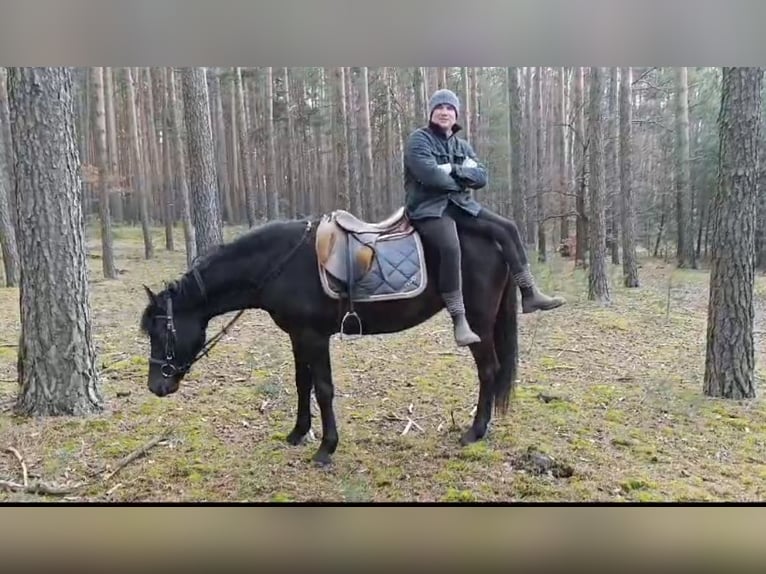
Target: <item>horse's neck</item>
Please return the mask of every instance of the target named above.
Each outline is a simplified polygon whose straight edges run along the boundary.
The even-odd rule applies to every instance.
[[[229,261],[224,263],[213,263],[206,269],[200,272],[200,277],[205,288],[205,296],[204,301],[201,305],[203,314],[207,320],[226,313],[243,309],[260,307],[260,299],[255,290],[255,279],[258,275],[253,273],[253,269],[261,266],[250,261],[238,263]]]

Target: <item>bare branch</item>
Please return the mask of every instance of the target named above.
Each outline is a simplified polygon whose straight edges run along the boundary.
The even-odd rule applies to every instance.
[[[175,427],[171,427],[161,434],[137,449],[125,457],[117,464],[113,470],[104,476],[103,480],[107,481],[132,462],[143,456],[152,448],[169,437],[175,429]]]
[[[636,85],[637,83],[642,81],[651,73],[656,70],[657,70],[657,67],[652,67],[648,69],[642,74],[637,79],[633,80],[632,85]]]
[[[16,448],[10,446],[6,448],[6,452],[10,452],[16,457],[20,464],[22,469],[23,481],[23,485],[25,488],[29,486],[28,475],[28,470],[24,460],[22,456]]]

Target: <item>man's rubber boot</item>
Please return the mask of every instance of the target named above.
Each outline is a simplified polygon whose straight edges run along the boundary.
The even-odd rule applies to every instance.
[[[563,305],[566,303],[565,299],[559,296],[550,297],[539,290],[529,269],[526,270],[514,276],[522,296],[522,313],[531,313],[539,310],[544,311],[554,309]]]
[[[467,346],[471,344],[480,342],[481,338],[472,331],[465,315],[462,292],[461,290],[441,294],[448,312],[452,318],[455,342],[459,346]]]

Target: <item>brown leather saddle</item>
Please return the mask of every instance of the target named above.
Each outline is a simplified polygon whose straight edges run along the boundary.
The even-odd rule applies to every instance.
[[[316,249],[320,279],[325,293],[331,298],[347,301],[349,309],[341,322],[341,336],[344,332],[344,322],[351,317],[357,321],[360,335],[362,331],[360,319],[353,309],[354,303],[408,298],[418,296],[427,286],[426,264],[421,239],[406,215],[403,206],[385,219],[375,222],[367,222],[344,210],[336,210],[324,216],[318,226],[316,236]]]

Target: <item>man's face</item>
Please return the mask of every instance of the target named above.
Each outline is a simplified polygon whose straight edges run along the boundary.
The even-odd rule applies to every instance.
[[[450,104],[440,104],[434,108],[431,119],[433,123],[442,128],[445,132],[449,132],[457,121],[457,115],[455,110]]]

